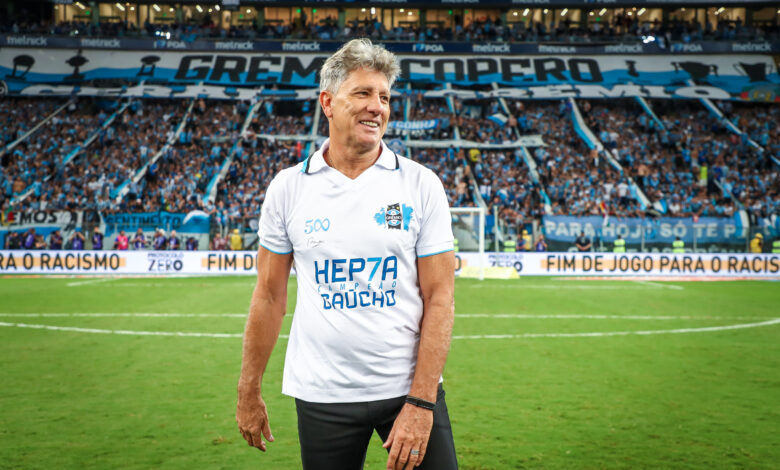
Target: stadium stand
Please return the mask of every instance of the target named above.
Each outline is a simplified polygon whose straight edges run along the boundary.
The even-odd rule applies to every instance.
[[[430,80],[410,81],[401,79],[391,101],[391,121],[386,138],[401,152],[439,174],[452,207],[484,207],[513,237],[549,216],[637,218],[739,218],[745,213],[752,225],[775,227],[780,209],[780,108],[777,104],[703,99],[538,99],[489,94],[499,86],[484,80],[474,86]],[[300,162],[328,135],[327,122],[312,94],[296,100],[290,97],[298,87],[286,82],[263,85],[272,93],[245,100],[123,98],[0,98],[0,158],[0,208],[4,214],[16,211],[93,211],[102,215],[205,211],[222,237],[237,227],[250,234],[264,200],[265,188],[279,169]],[[733,14],[697,22],[670,14],[643,20],[627,9],[612,8],[604,21],[572,21],[562,13],[553,19],[521,21],[508,15],[477,14],[448,21],[387,22],[368,12],[347,18],[294,16],[226,25],[217,15],[142,22],[127,21],[28,19],[18,12],[0,19],[0,33],[76,38],[159,38],[190,43],[203,39],[332,41],[357,36],[412,45],[412,52],[427,51],[419,43],[449,41],[457,44],[506,43],[613,44],[654,42],[662,49],[705,41],[768,41],[780,38],[777,21],[745,21]],[[690,61],[673,61],[675,73],[689,73],[688,85],[705,84],[708,74],[718,76],[717,66]],[[768,81],[762,64],[740,63],[737,71],[751,83]],[[134,80],[115,79],[107,85],[132,86]],[[636,78],[636,65],[627,62],[625,73]],[[539,136],[543,144],[521,140]],[[15,67],[9,78],[22,79]]]

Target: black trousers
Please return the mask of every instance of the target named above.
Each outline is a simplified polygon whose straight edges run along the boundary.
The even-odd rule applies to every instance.
[[[345,403],[314,403],[296,399],[299,436],[303,470],[359,470],[363,468],[370,439],[375,429],[383,442],[387,439],[395,420],[404,404],[404,396],[396,398],[367,402]],[[458,469],[451,426],[443,391],[440,384],[437,396],[433,425],[424,460],[417,470],[454,470]]]

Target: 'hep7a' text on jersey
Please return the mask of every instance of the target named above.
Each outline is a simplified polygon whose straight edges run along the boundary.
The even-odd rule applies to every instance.
[[[420,164],[397,155],[384,145],[376,163],[353,180],[325,164],[323,152],[330,143],[326,140],[322,147],[304,162],[280,172],[270,184],[262,209],[258,233],[262,247],[279,254],[293,253],[298,282],[297,303],[285,360],[283,393],[308,401],[326,403],[381,400],[407,394],[413,377],[423,308],[417,274],[417,259],[453,250],[451,219],[444,189],[438,177]]]

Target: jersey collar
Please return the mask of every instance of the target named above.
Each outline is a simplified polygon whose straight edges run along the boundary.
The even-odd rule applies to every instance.
[[[321,147],[304,161],[302,172],[306,174],[312,174],[317,172],[328,166],[325,161],[324,154],[329,146],[329,138],[323,142]],[[400,165],[399,157],[381,140],[381,153],[375,164],[388,170],[398,170]]]

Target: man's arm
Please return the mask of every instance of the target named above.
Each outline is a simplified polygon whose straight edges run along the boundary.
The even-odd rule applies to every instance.
[[[238,397],[236,419],[241,433],[249,445],[265,451],[266,447],[263,436],[269,441],[273,441],[266,407],[261,395],[262,378],[272,351],[280,332],[283,317],[286,311],[287,299],[287,285],[293,258],[292,254],[278,255],[260,246],[257,257],[258,279],[252,298],[244,333],[242,366],[238,387]]]
[[[444,368],[449,349],[454,318],[454,280],[455,262],[454,251],[444,253],[418,259],[418,276],[423,302],[423,314],[420,332],[420,340],[414,377],[409,395],[431,402],[436,402],[438,385]],[[396,420],[384,447],[390,449],[387,465],[387,469],[408,469],[418,465],[423,461],[433,422],[433,411],[409,404],[405,404]],[[420,455],[410,455],[411,450],[418,450]]]

